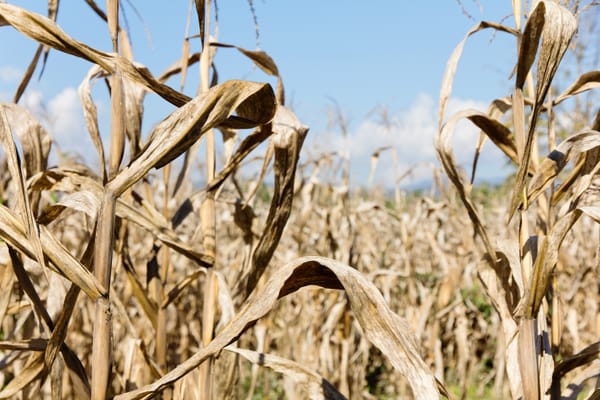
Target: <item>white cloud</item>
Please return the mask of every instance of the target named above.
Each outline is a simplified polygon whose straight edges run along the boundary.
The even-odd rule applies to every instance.
[[[26,108],[36,116],[41,119],[45,119],[45,113],[46,115],[45,107],[43,101],[43,95],[41,91],[35,90],[27,90],[20,100],[20,105]]]
[[[23,71],[15,67],[7,66],[0,66],[0,82],[5,83],[10,83],[17,82],[21,79],[23,75]]]
[[[429,94],[420,94],[408,109],[397,112],[388,112],[387,124],[376,116],[363,121],[349,135],[347,143],[341,135],[329,135],[332,139],[329,143],[333,150],[350,153],[353,180],[358,183],[365,184],[369,173],[371,155],[377,148],[391,146],[395,149],[398,160],[398,175],[402,175],[409,169],[418,164],[424,164],[423,168],[417,168],[412,176],[414,182],[431,178],[431,164],[438,165],[434,145],[434,139],[437,132],[437,103]],[[479,132],[472,124],[460,122],[454,134],[454,150],[457,161],[469,174]],[[506,158],[497,150],[491,150],[493,146],[488,142],[480,159],[477,176],[482,179],[498,179],[507,171],[502,171]],[[392,186],[394,180],[393,165],[393,157],[391,151],[385,151],[380,154],[374,181],[387,186]],[[451,99],[449,102],[447,115],[469,108],[485,111],[487,104],[469,100]]]
[[[80,156],[89,162],[94,160],[95,154],[94,148],[85,126],[82,108],[76,89],[71,87],[67,87],[46,102],[43,93],[36,89],[28,89],[22,98],[20,104],[31,112],[47,130],[53,139],[56,147],[62,152]]]
[[[63,139],[75,139],[81,134],[81,129],[84,125],[82,110],[77,93],[74,88],[66,88],[48,102],[48,111],[50,122],[55,133],[57,140]]]
[[[63,152],[74,153],[83,157],[89,161],[91,156],[94,154],[93,145],[86,130],[82,108],[78,94],[74,88],[68,87],[63,90],[48,102],[48,116],[51,133],[59,147]]]

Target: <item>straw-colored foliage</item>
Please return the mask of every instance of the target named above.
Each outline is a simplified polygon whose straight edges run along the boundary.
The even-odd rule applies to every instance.
[[[486,21],[475,26],[451,55],[442,85],[437,149],[442,169],[435,168],[430,192],[410,193],[397,188],[393,197],[374,187],[350,191],[347,159],[330,152],[299,162],[308,129],[284,103],[283,81],[274,60],[268,54],[217,42],[211,37],[213,2],[193,1],[200,34],[184,38],[182,58],[158,78],[136,60],[119,15],[122,9],[117,0],[107,0],[106,11],[90,0],[90,11],[106,21],[113,52],[108,53],[79,42],[55,23],[59,1],[48,1],[48,18],[0,1],[0,21],[40,44],[11,104],[0,102],[0,137],[3,158],[0,179],[0,398],[144,399],[363,398],[559,398],[598,397],[600,318],[598,284],[600,249],[598,181],[600,134],[600,111],[580,130],[557,135],[554,121],[562,103],[599,87],[599,71],[585,72],[558,96],[551,86],[578,25],[573,6],[540,0],[530,9],[513,0],[516,29]],[[35,69],[55,50],[89,61],[90,69],[78,88],[87,129],[101,162],[99,169],[69,159],[50,166],[51,138],[42,125],[18,103]],[[518,47],[514,92],[492,102],[488,113],[467,110],[446,118],[445,111],[462,50],[470,36],[486,28],[514,36]],[[465,118],[482,130],[481,139],[473,145],[477,158],[488,137],[515,166],[516,176],[498,187],[477,187],[469,183],[453,158],[452,141],[456,123]],[[217,80],[218,52],[236,50],[278,81],[275,90],[268,83]],[[91,85],[103,78],[110,89],[110,144],[104,145]],[[158,96],[177,107],[147,134],[142,127],[144,96]],[[183,93],[189,68],[199,68],[201,80],[193,98]],[[191,185],[198,149],[204,149],[202,187]],[[371,176],[383,151],[391,149],[396,170],[398,162],[394,148],[374,149]],[[337,164],[344,170],[339,183],[323,179]],[[263,166],[254,177],[245,168],[257,159]],[[181,91],[165,83],[175,75],[181,75]],[[199,44],[200,52],[189,54],[192,44]],[[346,128],[338,109],[343,134]]]

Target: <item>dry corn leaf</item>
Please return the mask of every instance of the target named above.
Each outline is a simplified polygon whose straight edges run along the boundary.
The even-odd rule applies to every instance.
[[[24,227],[23,232],[27,241],[30,243],[32,251],[32,259],[37,260],[41,267],[46,267],[45,262],[42,243],[41,244],[39,228],[35,221],[34,213],[31,202],[26,189],[25,180],[19,155],[12,134],[12,130],[7,115],[7,106],[0,103],[0,142],[6,158],[11,179],[15,189],[17,212]],[[34,158],[29,157],[29,168],[34,169],[32,162]]]
[[[162,74],[158,76],[157,81],[164,83],[173,76],[179,73],[183,74],[184,68],[187,64],[186,68],[200,61],[200,52],[196,52],[188,56],[187,60],[179,60],[172,65],[167,68]]]
[[[580,158],[568,176],[555,191],[552,200],[555,203],[561,199],[573,186],[577,182],[579,177],[583,175],[588,175],[591,180],[597,170],[600,159],[600,149],[594,149],[594,150],[587,152],[584,158]],[[599,108],[591,129],[594,131],[600,131],[600,110]],[[575,197],[578,198],[581,194],[579,191]],[[584,190],[590,185],[588,184],[583,186]]]
[[[554,371],[554,375],[558,379],[556,383],[560,385],[560,378],[561,378],[574,369],[584,365],[600,358],[600,342],[595,342],[577,353],[564,358],[560,363],[558,363]]]
[[[206,192],[216,191],[225,181],[240,165],[245,158],[257,147],[272,135],[272,126],[268,124],[263,126],[258,127],[254,132],[249,135],[241,142],[236,151],[231,157],[225,166],[205,188]]]
[[[577,80],[561,93],[553,102],[554,105],[556,105],[567,99],[571,97],[579,94],[588,90],[594,89],[600,87],[600,70],[596,70],[594,71],[586,72],[578,77]]]
[[[61,168],[51,168],[36,176],[30,180],[30,186],[36,190],[61,191],[74,194],[65,196],[57,203],[46,208],[40,218],[40,223],[47,223],[57,218],[65,209],[70,208],[83,212],[95,219],[100,202],[101,190],[101,185],[84,171]],[[116,207],[116,216],[132,222],[156,236],[156,238],[172,249],[203,266],[212,265],[212,258],[196,250],[189,244],[182,241],[169,225],[167,221],[152,207],[147,202],[143,208],[132,206],[119,197]]]
[[[156,330],[158,307],[150,298],[146,289],[139,280],[135,270],[135,268],[129,254],[128,246],[124,246],[121,256],[126,274],[132,288],[133,294],[140,304],[142,309]]]
[[[41,300],[27,272],[24,267],[20,257],[17,251],[13,247],[9,245],[8,250],[11,262],[11,265],[21,289],[25,292],[31,303],[34,311],[38,318],[44,325],[47,333],[51,332],[53,328],[53,322],[49,314]]]
[[[276,91],[277,103],[280,105],[284,105],[285,103],[283,82],[276,64],[275,62],[269,54],[260,50],[248,50],[234,45],[212,42],[211,46],[227,48],[235,48],[255,63],[261,70],[267,74],[277,78],[277,86]]]
[[[579,218],[581,214],[581,210],[576,209],[569,212],[558,219],[552,227],[550,233],[543,240],[535,261],[534,269],[531,278],[529,287],[526,291],[526,296],[523,298],[525,309],[520,309],[518,313],[528,318],[536,316],[543,299],[547,292],[552,274],[558,260],[558,251],[565,237]]]
[[[309,399],[338,400],[345,400],[346,398],[329,382],[320,375],[301,364],[288,359],[269,354],[239,348],[232,346],[226,346],[225,350],[238,354],[252,363],[257,365],[267,367],[290,378],[295,384],[306,388],[306,394]]]
[[[207,255],[199,252],[191,245],[182,241],[180,237],[169,225],[163,218],[158,219],[144,213],[139,209],[119,199],[117,202],[116,211],[117,217],[129,220],[144,229],[156,236],[156,238],[172,249],[194,261],[200,265],[206,267],[213,265],[213,259]]]
[[[497,133],[500,134],[497,140],[492,139],[495,144],[499,148],[517,165],[518,161],[516,146],[514,142],[514,136],[507,127],[500,123],[499,118],[507,112],[512,106],[510,99],[505,98],[503,99],[495,99],[488,108],[487,115],[482,116],[492,124],[492,126],[500,124],[499,125],[487,130],[490,133],[480,132],[480,133],[474,156],[471,178],[471,183],[473,183],[475,179],[476,169],[479,157],[488,135]]]
[[[45,366],[44,375],[53,364],[59,349],[69,370],[70,376],[78,399],[89,399],[91,392],[85,369],[76,354],[64,343],[69,331],[69,323],[75,308],[80,290],[77,286],[72,284],[65,298],[63,306],[45,350]]]
[[[273,122],[273,132],[272,141],[275,150],[274,171],[275,177],[273,194],[265,226],[252,255],[252,264],[246,280],[245,297],[252,291],[267,267],[279,242],[291,211],[294,194],[295,175],[301,147],[308,132],[308,128],[300,123],[296,116],[288,109],[283,106],[279,106]]]
[[[493,29],[511,34],[517,37],[521,34],[519,31],[503,25],[491,22],[482,21],[471,29],[465,36],[463,40],[459,43],[453,51],[447,63],[442,82],[440,93],[438,111],[438,126],[440,130],[444,122],[446,107],[451,95],[453,83],[457,68],[465,43],[470,36],[484,29]]]
[[[125,106],[125,99],[123,85],[123,76],[118,64],[111,77],[110,82],[111,88],[110,95],[111,107],[110,130],[110,140],[108,170],[108,179],[110,180],[114,178],[119,170],[123,158],[125,146],[126,114],[124,110]],[[115,8],[117,6],[115,0]],[[110,26],[110,17],[109,24]]]
[[[585,161],[586,160],[582,159],[574,166],[567,176],[554,191],[553,195],[551,200],[552,204],[557,204],[569,191],[574,184],[578,179],[582,172],[585,166]]]
[[[164,120],[153,130],[147,143],[138,156],[108,184],[108,189],[118,195],[133,185],[149,172],[154,167],[159,168],[170,162],[184,152],[191,146],[208,130],[224,123],[236,112],[238,120],[244,120],[244,127],[251,127],[261,125],[270,121],[275,113],[275,102],[271,88],[268,84],[254,83],[234,80],[226,82],[213,88],[176,110]]]
[[[3,350],[32,351],[44,351],[46,347],[48,340],[39,338],[34,338],[32,339],[20,340],[4,341],[0,341],[0,349]]]
[[[88,72],[78,89],[78,93],[82,104],[85,123],[92,142],[99,156],[101,172],[101,178],[104,182],[106,175],[105,157],[104,148],[99,129],[98,122],[97,109],[93,101],[91,94],[91,82],[96,79],[102,77],[106,74],[99,66],[94,65]]]
[[[600,224],[600,207],[598,206],[581,206],[577,208],[596,222]]]
[[[24,74],[18,86],[12,101],[16,104],[18,103],[26,89],[37,66],[40,57],[44,48],[44,45],[39,45],[37,48],[32,60],[29,65]]]
[[[235,341],[246,329],[273,309],[278,299],[309,285],[316,285],[326,288],[345,290],[355,316],[368,340],[381,350],[397,370],[405,376],[413,391],[415,398],[438,399],[439,395],[435,378],[419,355],[414,336],[407,322],[396,314],[392,312],[376,287],[354,268],[330,259],[319,257],[305,257],[293,261],[277,269],[267,281],[264,287],[258,290],[251,296],[237,315],[209,344],[154,383],[132,391],[115,396],[115,400],[147,399],[155,395],[193,370],[205,360],[219,353],[224,348]]]
[[[85,190],[95,193],[101,190],[101,184],[98,177],[88,168],[79,164],[73,164],[64,166],[48,168],[32,177],[28,182],[31,190],[38,191],[60,191],[68,193],[80,190]]]
[[[19,374],[6,385],[2,389],[0,392],[0,399],[7,399],[12,398],[38,377],[42,372],[44,368],[44,354],[40,352],[34,352],[30,357],[24,367],[22,373]]]
[[[94,0],[85,0],[85,1],[88,5],[103,21],[107,22],[107,17],[104,11],[96,4]]]
[[[197,16],[201,42],[203,47],[205,44],[205,39],[206,35],[205,28],[206,24],[205,17],[205,11],[206,4],[205,0],[195,0],[195,5]]]
[[[48,206],[43,210],[38,218],[38,223],[46,225],[57,219],[60,214],[66,209],[82,212],[89,216],[95,222],[97,211],[100,205],[100,200],[98,195],[85,190],[65,194],[58,202],[57,202]]]
[[[56,272],[60,274],[78,286],[93,300],[106,295],[106,290],[87,269],[78,261],[71,254],[52,234],[47,231],[45,227],[40,226],[40,238],[44,254],[50,262],[48,266]],[[10,210],[4,206],[0,205],[0,236],[14,247],[29,257],[35,259],[34,251],[31,243],[27,238],[25,234],[25,230],[21,223],[17,220]]]
[[[18,103],[21,97],[25,91],[37,66],[42,50],[44,51],[43,65],[40,74],[41,79],[47,60],[49,54],[50,48],[45,46],[39,45],[18,87],[13,99],[14,104]],[[58,11],[59,0],[48,0],[48,18],[55,22]]]
[[[587,206],[585,200],[579,204],[583,194],[587,192],[600,167],[600,163],[597,163],[591,171],[581,174],[575,182],[576,187],[568,205],[569,208],[565,215],[561,216],[552,227],[549,235],[543,239],[541,248],[535,261],[534,269],[529,289],[527,293],[528,295],[524,300],[524,309],[520,310],[521,314],[527,316],[536,315],[549,286],[551,277],[558,260],[558,251],[564,239],[567,234],[578,220],[583,211],[594,220],[596,210],[596,206]],[[597,136],[597,131],[592,133]]]
[[[129,157],[132,159],[136,157],[141,150],[142,144],[142,129],[143,107],[143,103],[146,92],[144,88],[125,78],[122,83],[123,84],[124,98],[125,124],[125,132],[129,141]]]
[[[51,332],[50,340],[46,344],[45,352],[43,360],[43,368],[40,370],[34,369],[31,374],[25,374],[29,382],[24,378],[19,384],[26,385],[39,378],[43,381],[49,372],[60,349],[73,378],[77,387],[84,389],[83,393],[88,393],[84,398],[89,397],[89,384],[87,382],[87,378],[85,374],[85,370],[80,361],[72,350],[64,344],[67,332],[68,324],[74,308],[79,290],[76,286],[72,286],[67,295],[63,308],[55,325],[36,291],[34,286],[25,270],[18,254],[10,245],[9,248],[9,253],[14,271],[21,286],[31,301],[34,309],[40,320],[44,322],[47,332]],[[0,393],[0,398],[2,398],[2,393]]]
[[[510,242],[499,243],[499,247],[507,247],[497,254],[499,261],[495,268],[488,262],[480,263],[478,277],[482,283],[489,300],[500,317],[503,334],[507,338],[515,338],[518,333],[518,328],[513,316],[513,312],[523,292],[519,255],[517,246],[508,247]],[[522,397],[522,384],[520,372],[518,366],[518,340],[509,340],[502,355],[512,397],[516,399]]]
[[[571,14],[569,10],[555,2],[541,0],[536,6],[526,23],[520,42],[515,87],[517,91],[521,91],[540,47],[537,65],[535,96],[532,112],[529,121],[529,127],[525,138],[523,152],[514,186],[511,204],[509,211],[509,219],[513,215],[522,197],[526,176],[529,171],[533,143],[537,125],[537,121],[547,94],[559,64],[577,28],[576,18]]]
[[[6,316],[10,302],[11,296],[13,292],[13,286],[15,278],[14,275],[9,268],[2,268],[0,271],[0,287],[3,288],[0,292],[0,324],[4,323],[4,317]]]
[[[511,160],[516,163],[518,163],[517,151],[513,136],[510,130],[503,124],[499,121],[483,113],[474,111],[465,117],[472,121],[477,127],[481,129],[482,133],[492,140],[493,143]]]
[[[0,17],[3,21],[12,26],[26,36],[40,43],[55,49],[89,61],[98,65],[109,73],[113,73],[118,65],[121,69],[124,76],[154,92],[176,106],[181,106],[188,102],[190,98],[163,84],[156,80],[144,66],[135,65],[125,58],[120,56],[99,51],[73,39],[60,29],[56,23],[45,17],[10,4],[0,3]]]
[[[20,142],[26,174],[26,178],[30,177],[46,168],[51,147],[51,138],[44,128],[28,110],[15,104],[2,104],[9,124],[14,134]]]
[[[462,201],[466,209],[477,234],[482,238],[489,260],[492,264],[496,264],[496,252],[491,242],[477,210],[471,198],[471,185],[466,182],[463,173],[459,168],[455,160],[452,145],[452,141],[455,127],[459,120],[466,118],[470,120],[479,127],[486,133],[486,128],[493,132],[498,128],[498,124],[491,123],[489,118],[480,112],[472,110],[467,110],[457,113],[450,117],[446,123],[442,126],[435,140],[435,145],[438,156],[445,171],[448,177],[457,190]],[[496,133],[492,133],[491,136],[496,136]]]
[[[570,160],[583,153],[600,146],[600,132],[589,130],[574,134],[558,145],[541,163],[529,185],[528,196],[528,203],[535,201],[539,195],[551,185]]]
[[[176,300],[177,298],[188,285],[197,280],[200,275],[206,274],[206,270],[201,269],[197,269],[191,273],[186,276],[175,284],[169,291],[166,295],[161,305],[162,308],[166,308],[170,304]]]
[[[59,6],[59,0],[48,0],[48,8],[47,15],[50,20],[56,22]],[[44,48],[44,54],[42,63],[42,67],[40,73],[40,79],[42,75],[45,68],[50,51],[50,47],[46,46]]]

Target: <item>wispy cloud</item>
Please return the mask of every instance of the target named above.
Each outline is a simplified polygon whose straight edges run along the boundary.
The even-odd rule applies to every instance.
[[[437,132],[437,103],[429,94],[420,94],[407,109],[393,112],[387,110],[386,119],[374,113],[364,120],[349,134],[347,139],[338,134],[326,134],[331,150],[349,154],[351,159],[351,173],[355,182],[361,184],[366,183],[369,172],[371,156],[379,147],[390,146],[395,150],[398,160],[398,175],[402,175],[407,171],[417,165],[438,165],[434,145],[434,139]],[[454,137],[454,148],[456,160],[469,172],[479,132],[473,125],[466,122],[458,124]],[[506,173],[504,156],[498,151],[488,145],[485,149],[478,167],[478,178],[486,180],[496,180]],[[375,175],[375,181],[384,185],[393,185],[394,177],[392,151],[386,150],[380,154]],[[448,115],[467,108],[485,111],[488,104],[471,100],[451,99],[448,108]],[[416,168],[412,176],[413,182],[431,177],[431,168]]]
[[[88,161],[94,161],[95,157],[95,152],[92,143],[86,130],[82,108],[76,89],[71,87],[67,87],[53,97],[46,101],[43,93],[36,89],[30,89],[26,91],[20,103],[37,117],[41,124],[44,125],[53,139],[56,147],[62,152],[80,156]]]
[[[9,66],[0,66],[0,83],[10,83],[17,82],[21,79],[23,75],[23,71],[15,67]]]

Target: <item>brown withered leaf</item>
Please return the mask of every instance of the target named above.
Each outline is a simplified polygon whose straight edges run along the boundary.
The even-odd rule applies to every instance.
[[[18,103],[26,89],[36,68],[44,47],[43,45],[39,45],[36,50],[32,59],[18,86],[12,101],[16,104]]]
[[[274,134],[271,139],[275,150],[274,172],[275,177],[273,194],[266,222],[261,235],[253,252],[251,268],[246,277],[245,298],[251,292],[266,269],[280,240],[291,211],[294,194],[295,175],[301,147],[308,132],[308,128],[300,123],[296,116],[288,109],[283,106],[279,106],[272,127]]]
[[[33,381],[41,374],[44,368],[44,353],[40,352],[36,352],[31,354],[24,367],[23,371],[19,374],[5,386],[4,386],[0,392],[0,399],[7,399],[12,398]]]
[[[27,191],[21,162],[12,133],[12,129],[6,111],[13,108],[0,103],[0,143],[4,152],[14,187],[16,197],[17,221],[22,223],[24,236],[31,246],[32,253],[30,253],[31,258],[37,261],[42,268],[46,266],[42,244],[40,238],[40,231],[35,219],[32,203]],[[33,159],[30,157],[28,161],[31,165]]]
[[[267,74],[277,78],[277,86],[276,91],[277,103],[281,105],[285,104],[284,92],[285,92],[282,79],[276,63],[269,54],[261,50],[249,50],[233,45],[215,42],[211,42],[211,46],[227,48],[235,48],[255,63],[261,70]]]
[[[140,304],[142,309],[156,330],[158,308],[157,304],[151,300],[144,286],[139,280],[129,253],[128,245],[124,246],[121,255],[125,271],[135,297]]]
[[[106,295],[106,290],[90,272],[90,271],[77,260],[71,254],[44,226],[40,226],[40,239],[44,255],[49,262],[45,264],[78,286],[93,300]],[[9,209],[0,204],[0,236],[14,247],[30,258],[35,259],[34,250],[32,244],[27,237],[23,226]]]
[[[355,269],[342,263],[322,257],[305,257],[293,261],[277,269],[264,286],[253,294],[233,320],[221,330],[209,344],[158,380],[146,386],[115,396],[115,400],[149,399],[186,375],[208,358],[217,354],[234,341],[248,328],[274,308],[278,299],[291,294],[303,287],[310,285],[317,285],[325,288],[340,289],[345,291],[355,315],[368,340],[381,350],[395,368],[406,377],[413,391],[415,398],[438,399],[439,395],[435,378],[419,354],[414,336],[407,322],[390,310],[381,294],[371,282]]]
[[[564,54],[577,28],[577,21],[568,9],[552,1],[539,1],[526,23],[520,42],[515,87],[518,92],[522,91],[527,76],[539,51],[537,67],[534,103],[525,140],[523,152],[514,186],[509,214],[510,219],[520,203],[525,185],[526,176],[530,168],[531,152],[539,116],[552,81]]]
[[[97,109],[91,95],[91,85],[93,81],[101,77],[105,77],[106,73],[99,66],[95,65],[89,71],[81,83],[78,89],[79,96],[83,109],[84,118],[87,130],[94,146],[99,156],[101,172],[100,175],[103,182],[106,176],[105,157],[104,148],[99,130],[98,121]]]
[[[562,171],[569,161],[580,154],[600,146],[600,132],[591,130],[588,130],[574,134],[558,145],[541,163],[536,173],[533,177],[529,185],[528,194],[528,203],[535,201],[540,194],[554,182],[560,172]]]
[[[21,146],[26,174],[26,179],[47,168],[48,159],[51,148],[51,138],[45,129],[31,113],[23,107],[13,104],[4,103],[2,106],[5,112],[10,127],[19,141]]]
[[[464,38],[454,49],[447,63],[442,82],[439,99],[438,114],[438,127],[440,130],[444,122],[446,107],[451,95],[454,79],[459,61],[462,54],[463,49],[468,38],[474,34],[485,29],[494,29],[497,31],[508,33],[518,37],[520,32],[507,26],[491,22],[482,21],[475,26],[466,34]]]
[[[558,377],[562,377],[572,370],[600,358],[600,342],[596,342],[586,347],[577,353],[570,356],[566,357],[559,363],[557,365],[554,371],[554,375]]]
[[[59,201],[50,205],[45,208],[37,219],[39,224],[47,225],[58,218],[58,217],[65,209],[69,209],[85,213],[87,215],[95,222],[97,211],[100,205],[100,199],[98,195],[86,190],[82,190],[65,194]]]
[[[143,86],[147,89],[157,94],[176,106],[181,106],[190,101],[189,97],[156,80],[145,66],[134,64],[124,57],[95,49],[70,37],[53,21],[43,16],[10,4],[0,3],[0,19],[13,27],[29,38],[56,50],[81,58],[98,65],[109,73],[113,73],[118,65],[121,69],[125,77]]]
[[[481,237],[484,243],[488,258],[491,263],[496,263],[496,252],[488,235],[474,203],[471,198],[471,185],[465,179],[463,171],[461,171],[455,159],[452,144],[453,135],[456,125],[461,119],[466,118],[475,124],[489,135],[496,137],[496,141],[505,134],[495,132],[502,131],[500,122],[494,123],[484,114],[475,110],[464,110],[453,115],[448,120],[441,128],[435,139],[435,145],[438,156],[445,171],[448,177],[457,190],[462,201],[466,209],[477,234]],[[512,147],[506,146],[507,151],[512,151]]]
[[[240,144],[225,166],[207,186],[205,190],[208,192],[217,190],[225,181],[240,165],[243,160],[257,147],[272,135],[272,128],[270,124],[258,127],[258,128],[244,139]]]
[[[233,123],[237,128],[241,126],[236,124],[242,120],[242,127],[253,127],[268,123],[274,116],[276,109],[274,96],[271,87],[266,84],[232,80],[212,88],[172,113],[153,130],[147,143],[141,151],[138,157],[127,167],[122,170],[106,187],[118,196],[146,175],[150,169],[162,167],[183,153],[203,135],[206,131],[219,125],[225,125],[230,117],[235,113],[237,118]]]
[[[16,250],[9,245],[9,253],[12,266],[19,283],[29,298],[38,317],[44,324],[47,332],[51,333],[50,338],[46,343],[43,366],[42,370],[34,369],[31,374],[24,374],[29,381],[24,378],[20,384],[26,385],[37,379],[41,379],[43,381],[51,369],[54,362],[59,351],[62,353],[68,367],[79,388],[81,388],[83,393],[88,393],[84,398],[89,398],[89,385],[81,362],[75,354],[64,342],[66,337],[68,325],[79,293],[79,287],[72,285],[65,299],[64,305],[55,325],[46,308],[38,294]],[[2,393],[0,393],[0,398],[2,398]]]
[[[99,182],[88,174],[85,169],[80,170],[56,167],[47,170],[35,176],[30,182],[30,186],[36,190],[61,191],[69,193],[56,203],[48,206],[43,210],[39,219],[40,223],[46,224],[56,219],[67,209],[83,212],[91,218],[95,220],[102,190]],[[166,221],[150,204],[144,202],[144,207],[134,207],[123,199],[119,198],[116,205],[116,216],[125,219],[134,223],[150,233],[155,234],[156,238],[172,249],[203,266],[212,265],[212,259],[194,249],[191,245],[183,242]]]
[[[519,313],[527,318],[532,318],[536,316],[549,287],[551,277],[558,260],[559,249],[566,235],[577,221],[581,215],[582,211],[577,209],[568,212],[557,220],[553,226],[548,236],[544,237],[536,258],[532,275],[529,283],[529,287],[526,291],[523,301],[524,308],[520,309]]]
[[[569,98],[576,95],[586,91],[600,87],[600,70],[596,70],[594,71],[586,72],[578,77],[577,80],[561,93],[553,102],[554,106]]]

